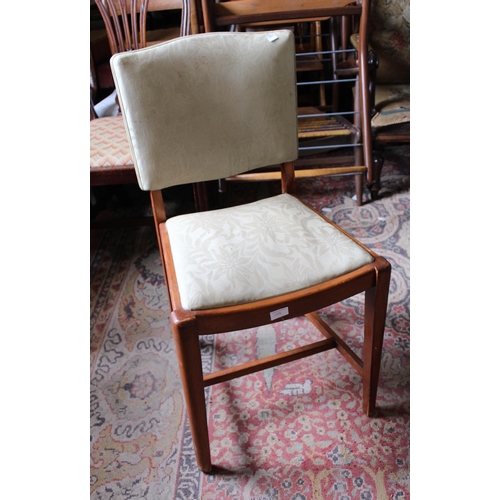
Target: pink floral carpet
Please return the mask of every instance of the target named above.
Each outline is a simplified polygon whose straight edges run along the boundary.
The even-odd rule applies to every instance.
[[[354,184],[352,177],[300,181],[298,195],[391,261],[393,268],[377,404],[377,417],[369,419],[362,413],[361,378],[335,350],[211,387],[206,391],[212,460],[221,472],[213,476],[200,473],[196,467],[169,323],[166,291],[153,228],[112,229],[105,232],[91,264],[91,499],[221,499],[276,500],[360,499],[364,500],[409,499],[409,149],[401,147],[389,150],[383,173],[381,199],[358,208],[353,200]],[[297,346],[320,336],[306,320],[299,318],[269,326],[201,339],[204,368],[211,370]],[[324,318],[356,349],[362,345],[363,296],[358,296],[321,312]],[[229,200],[254,196],[259,189],[246,186],[230,187]]]

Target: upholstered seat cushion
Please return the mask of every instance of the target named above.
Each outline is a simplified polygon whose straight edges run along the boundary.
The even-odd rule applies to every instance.
[[[173,217],[166,222],[172,250],[183,309],[194,310],[220,307],[255,301],[306,288],[345,274],[373,261],[369,253],[294,197],[287,194],[283,194],[237,207]]]
[[[133,162],[122,115],[99,118],[90,121],[90,168],[98,168],[120,166],[131,166],[133,169]]]

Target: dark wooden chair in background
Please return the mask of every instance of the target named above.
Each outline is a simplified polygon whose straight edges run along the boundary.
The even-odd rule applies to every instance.
[[[363,379],[363,411],[369,416],[374,414],[390,280],[390,264],[295,196],[294,160],[298,157],[295,44],[291,30],[243,33],[209,33],[185,37],[141,51],[116,54],[111,63],[134,154],[140,187],[150,193],[159,247],[165,273],[171,309],[170,316],[198,467],[206,473],[212,470],[205,398],[206,387],[334,348],[338,349]],[[305,315],[326,338],[312,344],[209,374],[203,374],[198,336],[217,334],[269,324]],[[267,165],[280,165],[282,194],[240,206],[167,218],[162,192],[168,186],[226,178]],[[360,358],[327,324],[316,311],[363,292],[365,303],[364,347]],[[192,112],[186,113],[185,100],[190,102]]]
[[[189,33],[191,6],[190,0],[95,0],[105,26],[111,54],[139,49],[176,38]],[[115,193],[123,194],[123,185],[137,185],[137,179],[122,117],[121,115],[100,117],[96,115],[91,96],[90,131],[90,186],[98,192],[106,187],[112,186]],[[147,30],[147,17],[151,12],[177,11],[180,15],[179,26],[155,30]],[[113,224],[152,224],[152,217],[140,217],[123,221],[114,221]],[[91,226],[96,227],[109,225],[111,221],[93,221]]]
[[[407,150],[410,142],[410,0],[398,0],[393,2],[379,2],[375,4],[371,13],[370,26],[370,45],[376,54],[378,62],[374,90],[374,111],[372,123],[375,175],[379,180],[386,152],[395,145],[402,146]],[[372,186],[372,197],[378,197],[380,189],[384,189],[380,184]]]
[[[358,205],[362,204],[363,182],[372,183],[373,175],[369,96],[368,87],[367,35],[370,0],[355,3],[350,0],[313,0],[306,2],[299,0],[233,0],[219,3],[214,0],[197,0],[199,4],[197,9],[202,18],[200,30],[206,32],[225,31],[229,30],[242,31],[294,26],[296,35],[297,70],[299,77],[306,64],[313,62],[320,74],[316,81],[298,81],[298,95],[307,87],[319,87],[320,97],[317,101],[299,108],[299,128],[298,132],[300,157],[296,164],[296,177],[355,175],[356,198]],[[279,179],[279,169],[269,166],[259,171],[236,176],[225,181],[260,180]],[[311,40],[320,42],[309,43],[311,51],[305,52],[301,49],[302,39],[299,26],[306,26]],[[350,47],[348,34],[357,29],[362,41],[355,59],[354,49]],[[326,98],[324,88],[329,90]]]
[[[372,117],[374,182],[370,187],[372,199],[378,199],[381,186],[380,179],[384,163],[385,147],[393,145],[410,145],[410,83],[387,84],[376,84],[374,90],[374,116]]]

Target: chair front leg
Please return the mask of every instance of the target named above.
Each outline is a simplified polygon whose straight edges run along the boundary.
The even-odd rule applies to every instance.
[[[194,447],[198,468],[206,474],[212,470],[206,408],[205,402],[203,376],[199,339],[195,319],[179,320],[178,315],[172,313],[171,317],[179,367],[183,386],[184,394],[192,435]]]
[[[384,334],[391,272],[391,266],[385,259],[379,258],[380,266],[377,262],[376,274],[377,272],[376,285],[365,292],[365,326],[363,352],[363,410],[369,418],[374,415],[375,409]]]

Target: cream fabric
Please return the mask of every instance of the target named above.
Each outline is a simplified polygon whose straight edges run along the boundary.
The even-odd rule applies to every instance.
[[[121,116],[110,116],[91,120],[90,121],[90,167],[95,168],[124,166],[132,167],[133,163],[129,145]]]
[[[294,197],[287,193],[237,207],[178,216],[166,220],[183,308],[192,310],[226,306],[259,300],[302,289],[342,275],[373,261],[372,256],[361,247]]]
[[[269,33],[212,33],[187,36],[144,49],[113,55],[111,65],[131,146],[140,187],[148,191],[178,184],[222,178],[255,168],[297,159],[298,143],[296,100],[294,36],[289,30],[273,31],[277,38],[272,42],[268,37]]]

